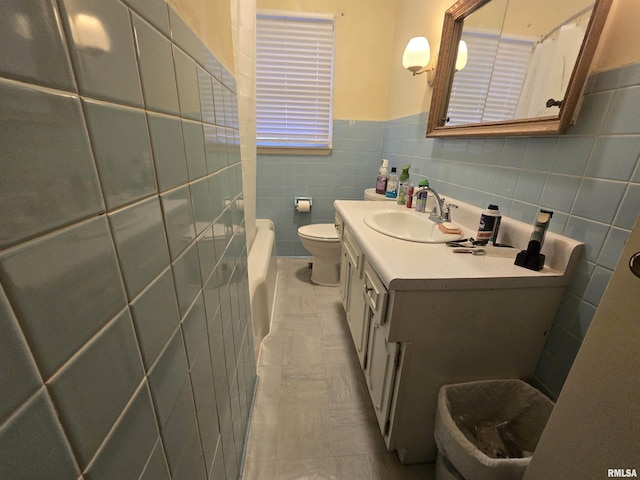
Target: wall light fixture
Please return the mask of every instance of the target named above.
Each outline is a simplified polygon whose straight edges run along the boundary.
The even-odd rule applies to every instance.
[[[413,76],[421,74],[426,72],[428,85],[433,87],[434,74],[437,62],[437,55],[431,56],[431,51],[427,37],[413,37],[408,43],[404,50],[402,60],[403,67],[412,72]],[[468,51],[466,41],[460,40],[455,67],[456,71],[462,70],[466,66],[468,58]]]

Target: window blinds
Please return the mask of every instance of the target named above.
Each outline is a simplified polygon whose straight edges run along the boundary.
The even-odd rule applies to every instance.
[[[291,17],[283,15],[259,14],[257,18],[256,45],[256,115],[257,145],[265,147],[330,148],[332,133],[332,83],[334,24],[332,18]]]
[[[515,115],[533,47],[533,41],[502,37],[492,34],[468,32],[463,32],[462,39],[468,43],[468,64],[454,76],[449,105],[448,116],[451,120],[447,125],[458,125],[472,123],[511,120]]]

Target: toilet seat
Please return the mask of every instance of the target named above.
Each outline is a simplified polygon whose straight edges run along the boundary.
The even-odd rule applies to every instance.
[[[332,224],[309,224],[298,228],[298,232],[299,236],[312,240],[324,242],[339,242],[339,238],[334,225]]]

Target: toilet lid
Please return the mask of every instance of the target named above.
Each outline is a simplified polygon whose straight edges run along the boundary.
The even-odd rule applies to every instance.
[[[334,224],[310,224],[298,228],[299,235],[304,236],[310,238],[326,240],[333,240],[338,241],[339,238],[336,230]]]

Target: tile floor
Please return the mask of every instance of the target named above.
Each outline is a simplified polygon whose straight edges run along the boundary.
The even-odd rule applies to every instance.
[[[402,466],[394,452],[388,452],[381,435],[349,332],[337,287],[323,287],[312,285],[307,258],[282,258],[278,260],[279,274],[275,311],[270,335],[264,341],[258,363],[259,380],[251,421],[242,480],[307,479],[388,480],[403,479],[434,479],[434,464]]]

